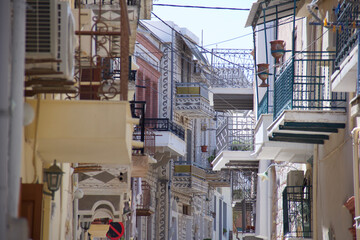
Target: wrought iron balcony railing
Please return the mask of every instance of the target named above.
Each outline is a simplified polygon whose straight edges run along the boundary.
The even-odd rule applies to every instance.
[[[137,202],[136,209],[136,215],[139,216],[150,216],[153,212],[151,209],[151,188],[149,184],[145,181],[141,181],[141,189],[142,193],[140,196],[140,201]],[[135,181],[135,185],[137,188],[138,182],[139,180],[137,179],[133,181]]]
[[[359,4],[355,2],[351,1],[343,1],[339,9],[336,9],[337,24],[344,27],[340,30],[338,29],[336,33],[336,49],[335,68],[338,68],[342,62],[355,46],[358,41],[358,29],[351,26],[355,23],[358,27],[358,21],[360,13]]]
[[[255,120],[253,114],[244,112],[242,114],[238,114],[233,116],[227,116],[223,118],[223,122],[217,130],[216,135],[216,145],[217,143],[216,152],[218,153],[225,150],[236,151],[252,151],[254,148],[254,134]]]
[[[283,216],[284,232],[284,236],[290,237],[307,238],[312,238],[311,218],[312,220],[311,209],[312,199],[311,190],[311,186],[286,186],[283,192]]]
[[[101,2],[101,5],[119,5],[119,0],[84,0],[86,1],[81,1],[82,4],[100,4]],[[127,0],[127,5],[130,6],[135,6],[140,4],[140,0]],[[77,6],[78,2],[79,1],[75,1],[75,6]]]
[[[274,93],[274,120],[285,110],[325,110],[323,111],[337,110],[346,111],[346,97],[345,93],[332,93],[329,87],[334,58],[334,54],[330,52],[296,52],[295,58],[289,61],[284,67],[278,76],[275,82]]]
[[[235,229],[237,233],[255,233],[256,212],[255,207],[256,209],[256,201],[253,199],[245,199],[240,202],[237,202],[233,208],[233,213],[234,223]]]
[[[257,113],[257,118],[259,118],[262,114],[273,113],[273,99],[274,95],[272,90],[267,90],[260,102],[258,106]]]
[[[144,143],[144,147],[142,148],[133,148],[133,155],[137,155],[141,154],[142,155],[146,154],[152,156],[155,154],[155,136],[154,132],[150,129],[145,127],[145,108],[146,102],[144,101],[131,101],[130,104],[131,109],[132,117],[140,119],[140,121],[139,125],[134,128],[133,139],[133,140],[140,141]]]
[[[167,131],[171,132],[183,140],[185,139],[185,132],[184,128],[173,122],[172,122],[167,118],[146,118],[145,121],[145,126],[153,130],[154,131]]]

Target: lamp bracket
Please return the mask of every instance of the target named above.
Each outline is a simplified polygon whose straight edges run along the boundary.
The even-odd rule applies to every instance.
[[[55,192],[51,192],[43,191],[44,194],[52,197],[52,200],[54,200]]]

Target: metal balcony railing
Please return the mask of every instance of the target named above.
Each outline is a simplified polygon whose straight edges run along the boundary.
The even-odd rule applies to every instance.
[[[355,2],[351,1],[344,1],[335,11],[337,19],[337,24],[344,27],[341,30],[337,29],[336,36],[336,49],[335,68],[338,68],[342,62],[345,58],[351,51],[356,45],[358,41],[358,27],[355,28],[351,26],[355,23],[358,26],[358,21],[360,13],[359,10],[359,4]]]
[[[257,189],[257,172],[253,171],[248,171],[244,170],[240,171],[233,170],[232,173],[232,200],[238,202],[242,201],[245,199],[249,200],[254,199],[256,199]]]
[[[255,120],[253,114],[244,112],[242,114],[238,114],[233,116],[227,116],[223,117],[223,122],[217,130],[216,135],[216,152],[219,153],[222,151],[230,150],[231,151],[252,151],[254,148],[254,134]]]
[[[140,196],[140,201],[137,202],[136,209],[136,215],[139,216],[149,216],[153,213],[151,210],[151,188],[149,184],[145,181],[141,181],[141,189],[142,193]],[[137,178],[135,182],[135,187],[137,187],[138,183],[138,182]]]
[[[144,147],[142,148],[133,148],[133,155],[137,155],[141,154],[142,155],[146,154],[152,156],[155,154],[155,136],[154,132],[150,129],[145,127],[145,108],[146,102],[144,101],[131,101],[130,104],[132,117],[140,119],[139,124],[139,125],[134,128],[133,139],[133,140],[140,141],[144,143]]]
[[[330,52],[296,52],[295,58],[294,58],[287,63],[279,73],[275,82],[274,93],[274,120],[285,110],[325,110],[323,111],[337,110],[346,111],[346,93],[332,93],[329,86],[332,72],[334,58],[334,54]]]
[[[283,216],[284,232],[284,236],[290,237],[307,238],[312,238],[311,218],[312,220],[311,209],[312,199],[311,190],[311,186],[286,186],[283,192]]]
[[[256,211],[256,200],[251,199],[245,200],[245,199],[240,202],[237,202],[233,208],[233,213],[234,223],[235,229],[237,233],[255,233]]]
[[[167,118],[146,118],[145,121],[145,126],[154,131],[167,131],[171,132],[183,140],[185,139],[185,132],[184,128],[173,122],[172,122]]]
[[[119,5],[119,0],[86,0],[81,2],[81,3],[86,4],[97,4],[101,3],[101,5]],[[140,0],[127,0],[127,5],[130,6],[135,6],[139,4],[140,2]],[[75,5],[77,8],[78,3],[79,2],[75,1]]]
[[[258,118],[263,114],[273,113],[273,99],[274,97],[273,90],[267,90],[265,93],[258,106],[257,113],[257,118]]]

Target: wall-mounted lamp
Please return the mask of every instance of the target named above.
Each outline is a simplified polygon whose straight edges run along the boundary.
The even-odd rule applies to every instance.
[[[46,169],[44,169],[44,178],[45,178],[44,182],[47,182],[47,185],[49,192],[44,191],[44,194],[49,195],[53,198],[51,199],[54,200],[55,192],[59,189],[61,182],[62,176],[64,172],[62,172],[61,168],[59,168],[56,164],[56,160],[54,160],[54,164],[50,167]]]
[[[297,170],[298,170],[298,169],[292,166],[285,164],[287,163],[283,164],[271,163],[273,164],[270,164],[264,172],[256,174],[261,178],[262,181],[269,180],[268,174],[268,170],[272,167],[279,166],[277,167],[281,167],[285,166],[293,168]]]

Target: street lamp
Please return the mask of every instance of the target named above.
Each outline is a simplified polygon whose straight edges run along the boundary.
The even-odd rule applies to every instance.
[[[295,169],[298,170],[298,169],[292,166],[288,165],[285,163],[281,164],[273,163],[269,165],[264,172],[256,174],[262,179],[260,180],[265,181],[269,180],[268,171],[271,167],[275,167],[276,166],[280,167],[287,166]]]
[[[44,194],[49,195],[53,198],[51,199],[54,200],[55,192],[59,189],[61,182],[62,176],[64,172],[62,172],[61,168],[59,168],[56,164],[56,160],[54,160],[54,162],[52,166],[46,169],[44,169],[44,176],[45,180],[43,181],[47,182],[47,185],[49,192],[44,191]]]

